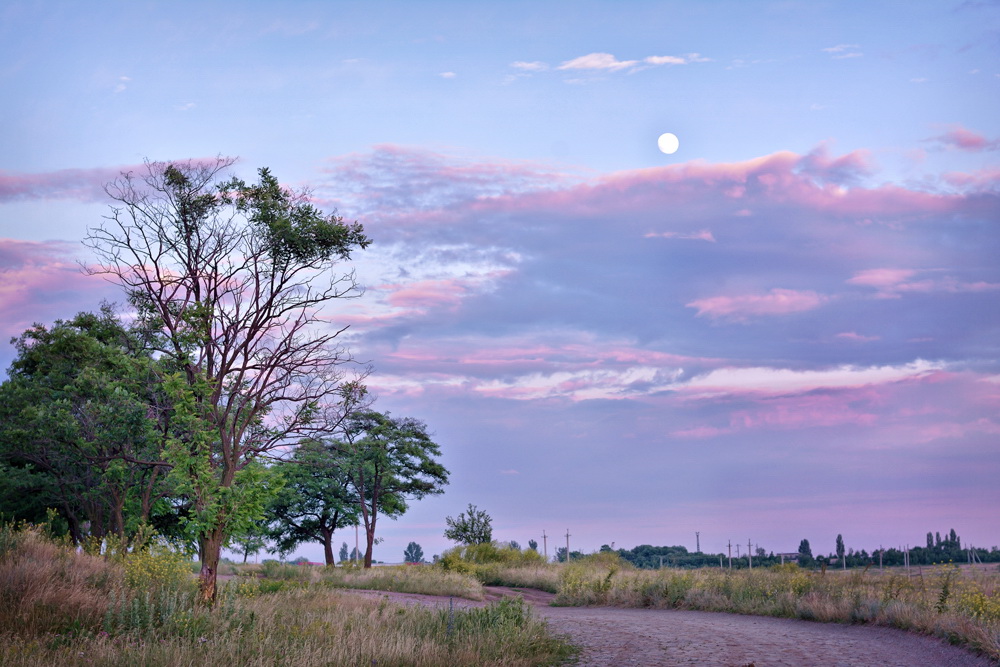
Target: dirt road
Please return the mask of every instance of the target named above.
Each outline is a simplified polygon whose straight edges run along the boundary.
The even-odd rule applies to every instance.
[[[930,637],[919,636],[888,628],[815,623],[798,620],[692,611],[590,607],[548,607],[553,595],[540,592],[488,587],[488,599],[497,599],[506,595],[520,594],[533,606],[536,613],[545,618],[555,632],[567,635],[584,650],[578,663],[581,667],[616,666],[648,666],[793,667],[992,667],[995,663]],[[359,590],[359,594],[383,597],[406,604],[448,605],[447,598]],[[469,606],[478,604],[455,598],[455,606]]]

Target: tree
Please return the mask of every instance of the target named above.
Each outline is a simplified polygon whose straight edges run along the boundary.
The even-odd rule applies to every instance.
[[[361,392],[356,381],[347,381],[343,366],[351,357],[335,340],[344,329],[330,326],[321,313],[334,300],[359,294],[352,273],[333,274],[337,265],[370,243],[361,226],[315,209],[303,194],[283,189],[267,169],[259,169],[259,182],[250,185],[237,178],[221,179],[234,160],[222,158],[207,162],[149,163],[143,176],[126,173],[105,188],[114,203],[104,225],[90,229],[85,241],[102,264],[90,270],[121,285],[145,330],[148,349],[164,363],[163,382],[174,404],[164,458],[192,503],[186,526],[198,543],[201,559],[200,598],[209,603],[214,602],[220,549],[230,535],[261,516],[264,498],[252,490],[261,480],[247,468],[256,458],[303,439],[332,434]]]
[[[566,562],[566,547],[558,547],[556,551],[556,562]],[[583,553],[575,550],[570,552],[570,556],[571,560],[575,560],[583,557]]]
[[[440,455],[440,448],[431,439],[423,422],[410,418],[393,418],[387,413],[364,410],[350,416],[345,425],[345,440],[335,445],[345,455],[343,465],[357,500],[366,534],[365,568],[371,567],[377,521],[380,515],[395,519],[408,509],[407,501],[442,492],[448,481],[448,471],[434,459]]]
[[[538,544],[537,541],[533,539],[529,539],[528,544],[529,551],[530,550],[538,552],[537,551]]]
[[[255,524],[252,528],[241,534],[231,536],[227,546],[237,553],[242,554],[243,558],[242,563],[246,563],[250,555],[255,555],[267,549],[269,533],[265,525]]]
[[[342,564],[349,559],[349,548],[346,540],[342,545],[339,551],[339,559]]]
[[[520,551],[521,549],[520,544],[515,540],[511,540],[509,543],[511,549],[517,550]]]
[[[808,539],[802,539],[798,548],[799,560],[804,565],[812,564],[813,557]]]
[[[269,534],[276,543],[279,553],[288,554],[302,543],[317,542],[323,545],[325,564],[330,567],[335,564],[332,538],[336,530],[357,524],[359,509],[356,495],[352,491],[348,471],[344,468],[341,454],[336,448],[315,440],[305,440],[297,447],[290,461],[277,466],[284,481],[284,485],[267,509],[267,518],[271,527]]]
[[[841,534],[838,534],[836,540],[836,551],[838,558],[842,564],[843,567],[846,571],[845,545]]]
[[[457,518],[446,517],[446,525],[448,526],[443,535],[449,539],[465,545],[488,543],[492,541],[492,534],[491,517],[484,511],[479,511],[475,505],[469,504],[467,511],[459,514]]]
[[[55,509],[66,522],[70,538],[78,545],[88,536],[96,549],[106,537],[114,535],[124,547],[138,535],[149,534],[141,527],[155,522],[168,537],[176,519],[175,512],[162,501],[168,491],[165,481],[169,465],[160,460],[164,396],[156,381],[157,363],[141,350],[141,342],[118,320],[111,306],[104,304],[99,314],[81,313],[68,321],[58,321],[49,328],[37,324],[13,341],[18,354],[9,371],[9,379],[0,386],[0,461],[4,469],[4,493],[13,503],[4,505],[17,518],[38,520],[48,508]]]
[[[420,563],[424,562],[424,555],[422,549],[418,543],[411,541],[404,551],[404,562],[409,563]]]

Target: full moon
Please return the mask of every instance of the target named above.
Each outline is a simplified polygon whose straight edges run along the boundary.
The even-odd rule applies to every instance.
[[[657,143],[658,146],[661,151],[666,154],[673,154],[679,149],[679,141],[676,135],[669,133],[665,133],[659,136]]]

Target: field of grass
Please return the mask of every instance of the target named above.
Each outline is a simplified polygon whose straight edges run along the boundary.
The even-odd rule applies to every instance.
[[[794,618],[826,622],[874,624],[934,635],[1000,660],[1000,570],[962,569],[952,566],[938,566],[912,571],[809,571],[790,565],[734,571],[707,568],[698,570],[636,570],[612,554],[597,554],[559,567],[557,604],[690,609]]]
[[[163,548],[109,558],[83,554],[44,536],[38,528],[0,525],[0,664],[38,666],[55,664],[152,665],[223,663],[246,665],[376,664],[383,665],[555,665],[574,653],[571,645],[551,636],[520,599],[508,599],[484,608],[449,611],[399,605],[345,594],[337,589],[358,588],[483,599],[483,584],[535,588],[556,593],[556,604],[690,609],[795,618],[827,622],[875,624],[939,636],[1000,661],[1000,572],[995,568],[936,567],[912,570],[810,571],[789,565],[743,570],[637,570],[613,554],[596,554],[567,564],[545,564],[537,554],[485,545],[446,552],[440,565],[386,567],[373,569],[306,567],[272,562],[231,568],[235,576],[223,584],[215,609],[198,607],[190,560]]]
[[[525,666],[557,664],[573,653],[572,647],[549,634],[520,599],[505,600],[486,607],[453,611],[401,606],[345,594],[322,583],[332,575],[301,568],[294,577],[275,571],[276,578],[237,577],[223,586],[214,610],[196,606],[195,584],[187,560],[166,550],[138,553],[119,560],[84,555],[44,537],[36,528],[0,526],[0,664],[29,666],[68,665],[145,665],[222,664],[245,665],[470,665]],[[455,584],[456,577],[439,576],[442,591]],[[430,578],[431,568],[416,577]],[[391,578],[369,580],[389,584]]]

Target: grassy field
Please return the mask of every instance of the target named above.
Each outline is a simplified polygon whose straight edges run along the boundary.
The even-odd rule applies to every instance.
[[[188,560],[164,550],[133,554],[119,561],[81,554],[42,536],[36,528],[0,527],[0,664],[33,666],[66,665],[190,665],[213,664],[252,665],[468,665],[527,666],[557,664],[574,653],[571,645],[551,636],[520,599],[505,600],[486,607],[453,611],[401,606],[341,593],[334,586],[360,584],[428,588],[433,578],[437,590],[469,589],[465,579],[430,569],[400,569],[396,576],[380,577],[363,573],[324,573],[321,568],[275,569],[273,578],[238,576],[224,584],[214,610],[195,605],[195,586]]]
[[[557,604],[689,609],[793,618],[825,622],[874,624],[938,636],[952,643],[962,645],[1000,661],[1000,573],[996,566],[977,568],[938,566],[910,570],[849,570],[809,571],[790,565],[734,571],[707,568],[698,570],[636,570],[612,554],[597,554],[566,565],[548,567],[548,581],[556,580]]]
[[[613,554],[596,554],[568,564],[545,564],[537,554],[485,545],[447,551],[439,565],[385,567],[372,569],[307,567],[275,563],[230,567],[215,610],[197,607],[190,560],[162,548],[111,559],[81,554],[43,536],[37,528],[0,526],[0,665],[166,665],[216,663],[247,665],[375,664],[384,665],[557,665],[575,650],[550,634],[519,598],[485,607],[453,612],[396,605],[341,593],[343,587],[483,599],[483,585],[535,588],[556,593],[556,604],[690,609],[795,618],[826,622],[875,624],[939,636],[1000,661],[1000,571],[995,567],[936,566],[921,569],[809,571],[790,565],[744,570],[637,570]]]
[[[442,568],[471,574],[485,584],[535,588],[556,593],[556,604],[570,606],[595,605],[649,608],[674,608],[793,618],[824,622],[874,624],[938,636],[1000,661],[1000,569],[995,565],[973,567],[946,565],[910,569],[825,570],[809,571],[792,564],[748,570],[683,569],[638,570],[612,553],[595,554],[567,564],[546,564],[540,560],[484,545],[446,553],[442,559]]]

